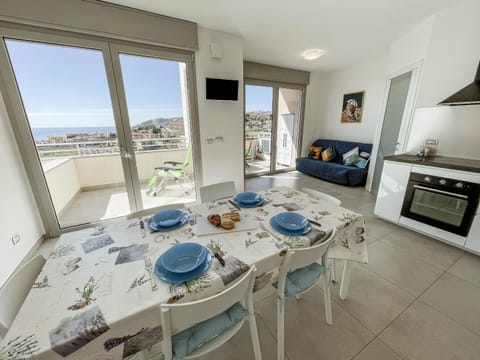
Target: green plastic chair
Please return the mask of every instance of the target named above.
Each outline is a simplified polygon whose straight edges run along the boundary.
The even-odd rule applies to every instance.
[[[161,167],[156,167],[155,172],[148,184],[145,190],[146,194],[150,196],[157,196],[160,191],[162,191],[169,182],[174,181],[178,184],[185,193],[188,194],[192,192],[193,188],[184,186],[192,182],[187,172],[188,165],[191,158],[192,146],[192,142],[189,142],[183,163],[175,161],[165,161]]]

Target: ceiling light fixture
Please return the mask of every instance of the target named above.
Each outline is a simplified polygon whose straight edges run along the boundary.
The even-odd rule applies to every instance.
[[[305,50],[302,54],[302,57],[307,60],[314,60],[318,58],[326,53],[326,51],[318,49],[307,49],[309,50]]]

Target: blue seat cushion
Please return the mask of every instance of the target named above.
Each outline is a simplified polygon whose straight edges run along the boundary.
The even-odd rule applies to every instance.
[[[285,296],[289,297],[293,297],[299,293],[307,289],[314,284],[325,270],[324,266],[317,263],[314,263],[307,266],[298,269],[292,272],[288,273],[285,284]],[[275,287],[278,284],[274,284]]]
[[[176,358],[180,359],[188,355],[209,341],[212,340],[224,332],[232,327],[244,318],[247,313],[245,309],[240,303],[236,303],[228,309],[212,318],[197,324],[177,334],[172,337],[172,351]]]

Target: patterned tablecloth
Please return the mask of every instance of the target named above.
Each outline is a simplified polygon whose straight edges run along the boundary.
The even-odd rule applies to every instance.
[[[286,187],[280,187],[261,192],[268,199],[262,207],[241,210],[242,221],[254,221],[258,229],[200,236],[195,236],[196,222],[200,216],[237,210],[225,200],[203,205],[193,205],[187,208],[191,218],[185,226],[170,232],[141,231],[138,220],[125,220],[107,224],[104,229],[93,228],[67,233],[62,235],[33,286],[9,331],[0,346],[0,360],[29,358],[42,359],[122,359],[162,339],[158,306],[162,303],[185,302],[207,297],[222,290],[255,263],[258,273],[255,285],[255,292],[275,281],[284,250],[293,247],[304,247],[321,240],[332,228],[337,228],[337,235],[329,253],[331,257],[363,262],[367,262],[367,245],[364,221],[361,215]],[[197,279],[185,283],[172,285],[155,278],[159,289],[153,290],[145,266],[145,260],[148,256],[153,262],[171,246],[184,242],[197,242],[221,253],[227,264],[223,268],[215,258],[209,270]],[[270,217],[283,211],[294,211],[320,223],[306,236],[286,236],[266,231]]]

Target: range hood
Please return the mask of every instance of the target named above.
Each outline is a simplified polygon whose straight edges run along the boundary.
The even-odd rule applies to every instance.
[[[463,105],[480,104],[480,62],[479,64],[474,81],[449,97],[440,102],[438,105]]]

